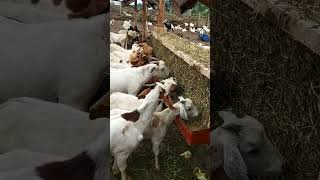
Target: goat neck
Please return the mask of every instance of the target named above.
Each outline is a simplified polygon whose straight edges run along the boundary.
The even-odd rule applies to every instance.
[[[137,111],[138,111],[140,115],[138,121],[134,123],[135,127],[141,132],[144,132],[144,129],[149,125],[152,120],[153,115],[158,105],[159,101],[160,91],[162,88],[158,85],[148,93],[143,102],[143,104],[138,107]],[[141,107],[143,108],[140,108]]]
[[[169,108],[167,108],[160,112],[160,114],[165,114],[165,122],[167,125],[172,123],[175,119],[177,115],[178,116],[180,113],[179,106],[180,102],[178,102],[172,105],[175,109],[173,110]]]

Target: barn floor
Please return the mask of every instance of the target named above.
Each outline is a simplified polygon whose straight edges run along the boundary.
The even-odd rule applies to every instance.
[[[152,151],[152,145],[150,140],[144,140],[129,158],[128,163],[127,172],[129,176],[131,176],[132,180],[196,180],[197,178],[193,174],[194,168],[199,167],[203,173],[206,173],[206,160],[208,156],[205,145],[201,146],[198,145],[189,147],[174,124],[168,130],[166,137],[160,147],[159,161],[160,165],[160,169],[159,173],[155,168],[154,163],[154,155]],[[186,159],[179,155],[186,151],[190,151],[192,155],[190,159]],[[113,177],[114,180],[119,180],[122,178],[118,175]],[[110,161],[110,167],[112,167],[112,163]],[[207,179],[209,174],[206,174]]]
[[[210,46],[210,44],[209,42],[205,42],[198,39],[198,35],[195,33],[189,31],[185,31],[187,32],[184,32],[182,38],[183,38],[195,43],[201,43],[201,44],[206,46]],[[122,29],[122,26],[123,20],[120,20],[120,17],[115,15],[112,15],[112,17],[115,21],[113,25],[111,27],[111,32],[117,32]],[[154,30],[154,28],[156,24],[156,22],[152,22],[153,25],[148,27],[150,31]],[[176,29],[176,31],[174,32],[170,32],[176,35],[178,34]],[[138,27],[139,29],[143,29],[139,26]],[[123,18],[127,20],[129,19],[125,18]]]

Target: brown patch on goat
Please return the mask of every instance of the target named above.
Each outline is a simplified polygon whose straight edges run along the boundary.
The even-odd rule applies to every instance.
[[[89,116],[90,120],[93,120],[102,117],[109,117],[110,115],[110,94],[109,92],[101,98],[91,107],[90,106],[89,112]]]
[[[138,99],[142,99],[146,97],[146,96],[151,90],[150,86],[149,88],[144,89],[138,96]]]
[[[162,124],[162,120],[160,119],[156,116],[154,116],[154,118],[152,122],[151,121],[151,126],[155,128],[160,126]]]
[[[66,7],[72,11],[72,13],[68,14],[68,17],[71,18],[89,18],[89,17],[97,15],[107,11],[107,10],[109,6],[109,1],[101,0],[66,0]]]
[[[40,177],[44,180],[92,180],[94,177],[97,166],[95,161],[91,159],[87,152],[84,152],[68,160],[48,163],[37,167],[36,166],[35,171],[39,177]]]
[[[140,113],[136,110],[133,111],[128,113],[121,114],[123,115],[120,116],[128,121],[136,122],[139,118],[140,117]]]
[[[150,80],[145,83],[148,84],[152,84],[160,81],[160,78],[157,76],[152,76]]]
[[[138,44],[139,48],[137,51],[134,51],[130,54],[129,59],[129,60],[132,65],[132,67],[138,67],[147,64],[149,62],[149,58],[152,57],[153,53],[153,48],[146,43],[140,43]]]
[[[174,111],[177,109],[171,105],[173,104],[171,97],[169,96],[165,96],[164,93],[161,93],[160,95],[160,99],[162,99],[166,107],[167,107],[171,110]]]

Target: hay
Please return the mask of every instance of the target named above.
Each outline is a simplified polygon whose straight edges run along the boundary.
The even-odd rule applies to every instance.
[[[162,41],[166,42],[173,45],[175,49],[176,49],[185,53],[186,54],[190,55],[193,59],[203,64],[207,67],[209,68],[210,64],[210,50],[202,48],[192,43],[188,40],[181,38],[170,33],[167,33],[163,32],[165,33],[160,33],[158,34]]]
[[[209,101],[210,84],[209,79],[204,76],[197,70],[193,67],[188,65],[185,61],[169,50],[163,45],[155,38],[151,35],[150,43],[154,48],[154,52],[157,57],[165,61],[172,74],[177,80],[179,88],[177,95],[182,95],[182,96],[190,98],[201,113],[201,115],[197,118],[195,118],[190,121],[186,121],[186,123],[190,129],[195,130],[203,129],[209,127],[210,120],[210,116],[209,114],[210,110]],[[206,66],[209,66],[209,51],[207,50],[207,54],[201,53],[195,53],[194,51],[190,51],[193,55],[189,54],[195,59],[199,60],[200,57],[204,59],[200,62],[207,63]],[[186,47],[197,48],[197,46],[193,47],[190,42],[184,43],[180,43],[172,39],[168,38],[171,44],[173,42],[176,48],[181,48],[181,50],[185,50]],[[170,37],[174,35],[167,35]],[[203,51],[204,53],[203,49],[198,49]],[[208,60],[204,60],[205,57]]]
[[[240,114],[246,113],[255,117],[264,124],[268,137],[276,144],[286,161],[286,167],[283,179],[298,180],[316,179],[320,166],[320,120],[320,104],[319,100],[320,88],[320,57],[315,54],[277,27],[255,12],[239,0],[216,0],[213,5],[214,9],[211,23],[216,28],[212,28],[212,35],[215,39],[215,54],[214,58],[216,78],[215,91],[215,103],[214,107],[219,108],[223,107],[227,104],[231,104]]]
[[[285,3],[292,5],[297,8],[297,9],[300,13],[305,19],[309,19],[318,23],[320,23],[320,1],[318,0],[281,0]]]

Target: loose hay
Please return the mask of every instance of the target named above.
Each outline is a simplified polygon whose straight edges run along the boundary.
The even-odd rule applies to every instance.
[[[230,103],[240,114],[246,113],[253,116],[264,124],[268,136],[279,149],[286,161],[286,169],[282,179],[299,180],[316,180],[320,167],[320,120],[320,57],[282,31],[282,30],[259,15],[239,0],[216,0],[213,5],[214,9],[210,24],[217,28],[212,29],[212,35],[215,39],[215,54],[214,58],[216,78],[215,101],[215,107],[222,107]]]
[[[185,121],[188,127],[193,130],[198,130],[210,127],[209,126],[210,120],[209,114],[210,110],[209,101],[210,84],[209,79],[204,76],[197,70],[193,67],[189,66],[185,61],[169,50],[156,39],[152,35],[150,42],[154,48],[154,54],[160,59],[166,62],[167,67],[169,68],[172,74],[177,80],[178,85],[180,90],[177,95],[182,95],[182,96],[190,98],[201,113],[200,116],[189,121]],[[190,52],[190,56],[192,57],[202,64],[208,67],[210,55],[209,54],[209,50],[203,49],[192,44],[181,38],[175,38],[175,36],[168,33],[163,33],[165,34],[161,34],[161,40],[168,40],[167,42],[174,44],[177,49],[184,51]]]

